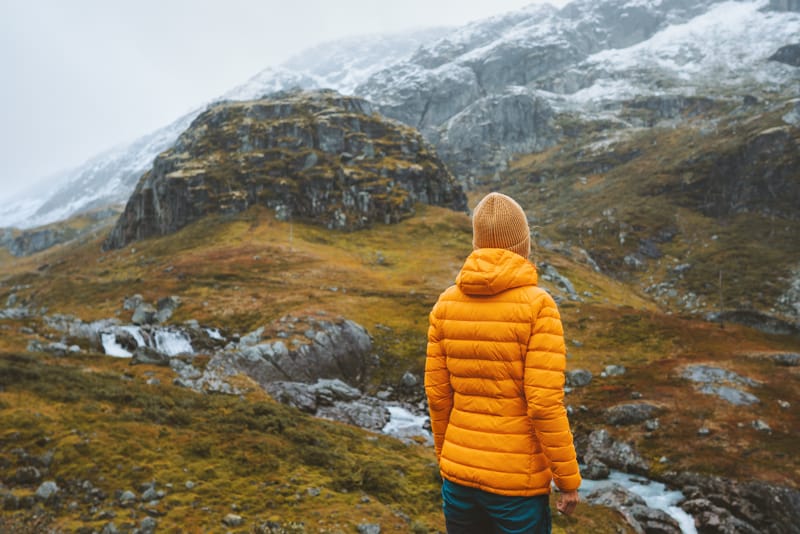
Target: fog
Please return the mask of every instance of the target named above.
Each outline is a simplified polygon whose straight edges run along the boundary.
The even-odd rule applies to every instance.
[[[49,175],[75,167],[103,151],[131,141],[159,127],[236,86],[268,66],[276,66],[310,46],[335,39],[366,34],[394,33],[437,26],[455,26],[536,3],[563,6],[567,1],[496,0],[492,2],[456,0],[407,0],[391,3],[362,0],[259,1],[253,0],[127,0],[15,1],[0,1],[0,52],[2,124],[0,143],[0,201],[34,185],[45,187]]]

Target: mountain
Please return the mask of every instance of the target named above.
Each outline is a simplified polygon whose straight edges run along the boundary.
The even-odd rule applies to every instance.
[[[798,77],[796,67],[767,59],[780,48],[795,42],[800,31],[800,17],[793,3],[758,1],[614,0],[599,2],[576,0],[560,10],[539,6],[471,24],[419,49],[412,57],[372,76],[355,90],[375,104],[382,113],[419,128],[464,183],[502,169],[514,153],[539,151],[554,145],[568,133],[559,125],[559,115],[573,114],[581,120],[605,119],[624,127],[618,116],[625,103],[639,97],[704,96],[723,99],[747,94],[772,95],[794,91]]]
[[[420,129],[465,186],[504,168],[512,154],[547,149],[571,132],[562,125],[564,115],[576,115],[581,120],[607,119],[617,126],[627,126],[617,117],[625,102],[638,97],[706,96],[717,99],[791,91],[797,81],[796,67],[790,62],[768,61],[778,50],[795,44],[800,33],[800,8],[794,0],[701,1],[675,0],[576,0],[559,10],[547,5],[535,6],[469,24],[456,30],[432,29],[404,35],[360,37],[314,47],[275,68],[268,68],[219,99],[249,100],[267,93],[298,87],[307,89],[330,88],[369,99],[382,114]],[[128,146],[112,150],[53,180],[54,192],[46,198],[30,196],[14,200],[0,210],[0,226],[30,227],[62,219],[76,212],[111,203],[123,203],[157,154],[168,148],[206,106],[201,107]]]
[[[391,223],[413,214],[415,204],[421,202],[466,211],[466,198],[461,188],[416,130],[378,116],[366,100],[341,95],[331,90],[312,92],[273,93],[270,97],[258,100],[215,104],[199,116],[171,147],[157,157],[151,170],[142,177],[106,243],[108,248],[119,248],[133,240],[171,233],[200,218],[216,212],[235,214],[257,204],[277,211],[282,219],[313,221],[329,228],[354,230],[378,222]]]
[[[397,35],[369,35],[322,44],[290,58],[283,66],[267,68],[208,104],[200,106],[166,126],[142,137],[128,145],[118,147],[101,154],[75,169],[47,178],[50,192],[43,196],[40,186],[13,199],[0,209],[0,227],[9,226],[27,228],[65,219],[71,215],[97,207],[126,202],[142,174],[149,168],[158,154],[169,148],[198,115],[216,102],[228,100],[250,100],[266,94],[298,87],[309,89],[330,88],[349,93],[352,88],[374,72],[410,54],[420,45],[438,37],[448,30],[444,28],[433,28]]]

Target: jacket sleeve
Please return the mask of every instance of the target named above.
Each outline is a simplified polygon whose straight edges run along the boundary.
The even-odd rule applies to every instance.
[[[549,294],[543,294],[528,345],[525,363],[524,383],[528,414],[532,419],[535,432],[544,452],[551,464],[555,484],[561,491],[569,491],[577,489],[581,482],[573,441],[565,408],[563,402],[565,377],[566,351],[560,314],[555,303]]]
[[[440,458],[446,429],[448,425],[453,403],[453,394],[450,382],[450,376],[440,342],[440,321],[436,316],[437,307],[435,306],[429,317],[429,322],[425,376],[425,388],[428,401],[431,424],[437,460]]]

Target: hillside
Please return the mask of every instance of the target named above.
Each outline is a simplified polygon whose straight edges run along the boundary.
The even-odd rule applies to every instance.
[[[244,372],[233,381],[245,396],[204,395],[172,385],[175,373],[170,369],[107,356],[83,337],[65,336],[50,326],[59,313],[71,313],[86,321],[117,317],[127,324],[131,312],[121,308],[126,297],[138,292],[149,302],[166,295],[179,295],[182,303],[168,323],[180,326],[190,319],[219,330],[227,338],[248,332],[288,314],[320,313],[341,314],[367,327],[380,363],[365,391],[400,385],[406,372],[421,376],[427,313],[438,292],[449,284],[470,246],[470,225],[466,214],[420,204],[417,215],[398,224],[352,233],[332,232],[321,227],[278,221],[270,210],[255,209],[233,216],[209,216],[172,235],[140,241],[133,247],[101,253],[101,237],[85,244],[4,261],[0,299],[33,311],[47,306],[46,317],[36,312],[20,320],[2,318],[0,416],[3,421],[0,473],[5,488],[24,504],[44,478],[55,480],[63,491],[56,505],[44,508],[59,529],[131,523],[138,525],[148,515],[158,520],[159,528],[182,527],[215,530],[229,512],[245,517],[245,525],[232,531],[248,531],[269,521],[287,528],[292,522],[303,522],[307,532],[352,532],[357,524],[380,524],[383,529],[420,532],[443,531],[432,449],[309,417],[274,403]],[[614,532],[625,523],[611,510],[586,506],[583,517],[558,521],[556,532]],[[157,504],[120,504],[116,490],[131,490],[139,497],[151,481],[167,495]],[[617,304],[645,305],[636,295],[623,296],[615,282],[598,282],[597,293]],[[62,354],[27,352],[31,340],[45,344],[63,339],[67,345],[78,344],[80,352]],[[3,520],[21,522],[32,513],[21,504],[22,511],[5,510]],[[19,472],[35,466],[43,478],[27,483]],[[191,364],[202,369],[212,352],[201,350]],[[50,451],[52,460],[46,466],[37,459]]]
[[[700,315],[741,310],[776,318],[792,323],[800,321],[793,286],[800,260],[800,243],[796,238],[800,201],[800,128],[788,118],[796,108],[795,100],[713,103],[704,100],[684,101],[678,113],[683,115],[680,124],[659,114],[664,102],[642,99],[627,107],[627,115],[651,126],[634,129],[582,129],[575,139],[543,153],[518,157],[500,183],[533,207],[539,234],[558,248],[583,250],[600,270],[649,294],[667,311]]]
[[[470,248],[470,223],[465,214],[419,205],[416,215],[398,224],[348,233],[278,220],[270,210],[252,209],[234,216],[208,216],[171,235],[137,242],[134,247],[101,252],[101,237],[85,244],[4,261],[0,299],[29,311],[19,319],[3,313],[2,372],[2,482],[19,500],[31,495],[45,476],[67,489],[59,506],[44,508],[63,529],[82,522],[100,527],[110,521],[107,508],[117,513],[116,526],[130,513],[113,496],[115,490],[143,492],[143,484],[154,479],[167,496],[152,514],[161,526],[180,524],[191,516],[199,528],[215,528],[228,512],[244,516],[249,531],[259,522],[304,521],[308,532],[321,531],[309,521],[329,521],[347,532],[363,521],[425,532],[441,530],[431,448],[419,445],[402,445],[390,438],[367,439],[363,431],[308,419],[301,412],[275,406],[244,370],[229,379],[245,397],[198,394],[172,385],[175,370],[106,356],[86,338],[56,330],[58,314],[71,313],[86,322],[115,317],[127,324],[131,313],[122,303],[135,292],[151,303],[167,295],[180,296],[181,304],[166,324],[178,326],[194,321],[233,339],[290,315],[340,314],[367,328],[378,363],[362,388],[367,395],[392,389],[397,400],[420,399],[421,389],[403,386],[405,374],[422,376],[427,313],[439,292],[451,282]],[[560,301],[569,345],[569,371],[587,370],[594,377],[588,385],[575,386],[567,397],[582,455],[602,454],[584,445],[592,433],[604,427],[616,441],[631,443],[648,465],[632,470],[683,487],[714,478],[684,481],[679,476],[721,476],[730,483],[760,481],[771,485],[767,495],[795,487],[800,468],[792,451],[800,421],[788,406],[799,404],[796,367],[780,367],[775,355],[800,352],[799,338],[667,315],[645,294],[595,270],[582,259],[540,246],[536,254],[544,284]],[[738,406],[701,392],[684,375],[686,366],[698,364],[725,369],[756,382],[746,390],[758,397],[757,404]],[[614,532],[624,521],[606,509],[586,505],[577,519],[558,519],[556,532]],[[633,401],[656,405],[655,423],[611,423],[608,408]],[[85,479],[104,493],[92,512],[75,486]],[[28,353],[31,342],[77,345],[79,351]],[[739,493],[712,489],[719,504],[734,515]],[[202,370],[219,350],[209,346],[188,361]],[[263,500],[262,479],[277,481],[275,499]],[[36,466],[43,478],[31,483],[18,472],[25,466]],[[322,510],[306,490],[317,487],[330,506]],[[240,434],[247,425],[241,450],[232,448],[229,432]],[[351,470],[362,454],[375,471]],[[54,450],[54,460],[44,468],[35,457]],[[624,366],[624,374],[604,377],[606,366]],[[402,480],[380,478],[386,470],[406,472]],[[30,517],[30,512],[11,510],[4,517]],[[768,425],[769,433],[752,426],[756,420]],[[149,512],[143,502],[135,524]],[[188,490],[186,480],[201,484]],[[228,499],[214,498],[222,490]]]
[[[796,0],[576,0],[562,9],[536,5],[447,32],[423,32],[378,46],[379,39],[311,50],[278,69],[264,71],[222,100],[79,172],[36,216],[70,218],[38,228],[0,230],[0,450],[0,532],[59,532],[443,532],[438,480],[427,424],[422,383],[429,310],[471,251],[470,207],[491,190],[516,197],[527,212],[539,282],[555,299],[562,314],[568,351],[566,401],[585,482],[577,517],[555,517],[555,533],[790,534],[800,525],[800,384],[800,101],[797,97],[800,5]],[[111,199],[128,199],[124,210],[81,211]],[[343,94],[318,85],[340,86],[361,96]],[[289,83],[316,90],[279,90]]]

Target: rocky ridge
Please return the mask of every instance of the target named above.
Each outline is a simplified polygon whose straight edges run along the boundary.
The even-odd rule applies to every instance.
[[[150,171],[143,176],[106,243],[106,248],[118,248],[133,240],[170,233],[207,214],[241,212],[254,204],[273,208],[280,220],[294,219],[317,223],[333,229],[354,230],[376,222],[391,223],[411,215],[417,202],[466,210],[466,198],[444,165],[416,131],[379,117],[366,100],[341,95],[333,91],[277,93],[266,99],[247,102],[227,102],[213,107],[198,117],[172,148],[159,156]]]

